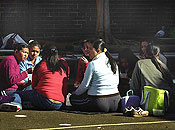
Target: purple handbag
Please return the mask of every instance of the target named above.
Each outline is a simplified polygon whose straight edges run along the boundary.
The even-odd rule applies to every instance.
[[[133,95],[133,91],[132,90],[128,90],[130,91],[127,91],[126,96],[122,97],[121,100],[121,109],[123,112],[124,108],[132,106],[134,108],[141,106],[140,105],[140,97],[135,95]],[[131,92],[131,95],[128,94]]]

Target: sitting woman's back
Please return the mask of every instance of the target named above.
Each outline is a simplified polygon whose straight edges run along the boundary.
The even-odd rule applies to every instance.
[[[37,92],[50,99],[53,99],[64,103],[67,91],[67,85],[69,69],[67,62],[62,58],[58,58],[60,57],[55,53],[58,53],[58,51],[55,46],[54,48],[53,46],[51,50],[48,49],[51,47],[45,47],[46,50],[43,50],[43,59],[36,67],[33,74],[32,81],[32,86]]]
[[[139,96],[141,96],[141,93],[145,85],[146,86],[151,86],[156,87],[162,89],[170,90],[170,86],[172,85],[171,77],[168,69],[165,64],[161,62],[158,58],[159,58],[160,50],[160,48],[156,46],[151,46],[153,45],[149,44],[146,49],[146,59],[140,60],[137,63],[133,72],[133,74],[131,80],[131,89],[133,89],[135,94]]]
[[[70,101],[73,106],[77,106],[78,109],[84,111],[93,111],[112,112],[116,112],[118,108],[118,104],[120,100],[120,95],[118,89],[119,78],[118,67],[115,61],[105,47],[105,42],[101,39],[97,39],[96,41],[87,44],[87,50],[89,54],[89,58],[93,60],[89,63],[84,76],[83,80],[79,86],[71,97]]]

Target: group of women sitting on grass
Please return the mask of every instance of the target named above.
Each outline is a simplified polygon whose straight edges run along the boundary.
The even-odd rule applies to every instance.
[[[0,63],[0,89],[2,97],[11,96],[15,98],[11,101],[0,104],[0,110],[5,111],[18,111],[22,110],[23,102],[29,102],[33,105],[35,109],[46,110],[60,110],[66,101],[67,91],[67,85],[69,78],[69,68],[67,61],[61,57],[58,49],[52,45],[45,45],[39,58],[41,46],[37,43],[32,43],[28,46],[22,43],[14,44],[14,55],[4,58]],[[73,86],[75,91],[71,92],[70,101],[73,109],[77,110],[86,111],[111,112],[115,112],[118,110],[121,97],[122,86],[120,83],[121,64],[122,60],[127,60],[126,63],[128,63],[128,59],[119,59],[119,66],[110,54],[103,39],[97,39],[93,41],[82,41],[82,50],[84,54],[78,62],[78,68],[76,80]],[[160,50],[158,47],[148,44],[146,51],[145,59],[140,60],[136,58],[132,65],[131,75],[129,76],[130,88],[134,90],[134,94],[140,96],[141,91],[145,85],[149,85],[155,87],[170,90],[169,85],[170,85],[167,76],[171,77],[165,64],[158,60],[160,54]],[[32,80],[28,79],[28,75],[32,73]],[[128,65],[124,65],[125,69],[130,69]],[[120,87],[120,92],[118,86]]]

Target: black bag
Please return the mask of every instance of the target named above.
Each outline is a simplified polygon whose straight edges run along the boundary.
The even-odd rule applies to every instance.
[[[7,43],[5,47],[5,49],[13,49],[13,44],[15,44],[17,42],[14,40],[17,35],[18,34],[13,34],[7,41]]]

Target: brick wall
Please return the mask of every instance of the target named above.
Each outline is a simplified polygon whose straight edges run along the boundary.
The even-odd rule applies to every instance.
[[[88,1],[82,0],[25,0],[16,0],[12,1],[8,0],[2,0],[0,3],[0,21],[1,35],[5,35],[11,32],[16,32],[26,38],[42,39],[67,42],[71,41],[75,41],[80,39],[84,39],[88,37],[91,37],[95,35],[96,25],[96,2],[93,0]]]
[[[111,26],[113,34],[114,34],[119,37],[124,39],[127,38],[142,38],[153,37],[157,31],[162,27],[160,26],[165,26],[166,28],[167,33],[166,34],[168,38],[169,36],[169,31],[174,25],[175,27],[175,1],[169,0],[158,0],[160,1],[154,0],[111,0],[110,4],[111,20]]]
[[[64,42],[71,42],[95,36],[96,32],[96,0],[12,0],[0,0],[0,31],[3,36],[7,34],[12,32],[16,32],[26,39],[32,38],[42,40],[50,40]],[[171,0],[110,0],[110,17],[111,29],[112,33],[116,38],[121,39],[132,39],[149,38],[153,36],[157,30],[159,30],[163,24],[166,28],[168,38],[169,34],[169,30],[173,27],[175,27],[175,1]]]

